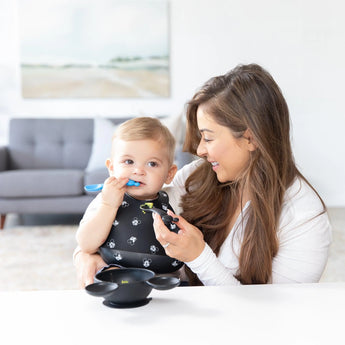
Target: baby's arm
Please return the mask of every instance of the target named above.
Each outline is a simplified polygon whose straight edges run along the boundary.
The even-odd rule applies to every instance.
[[[123,201],[124,193],[126,189],[127,178],[121,178],[117,179],[114,177],[109,177],[105,182],[102,191],[91,204],[90,204],[85,213],[77,231],[76,238],[79,246],[83,252],[91,254],[97,252],[98,248],[102,245],[108,236],[113,222],[117,213],[117,211]]]

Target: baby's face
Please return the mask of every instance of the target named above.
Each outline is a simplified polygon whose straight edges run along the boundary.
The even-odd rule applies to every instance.
[[[132,196],[138,199],[152,199],[156,198],[158,192],[162,187],[164,183],[170,183],[171,167],[169,161],[167,149],[159,142],[152,140],[140,140],[126,141],[116,138],[113,142],[113,150],[112,163],[109,169],[110,174],[118,178],[125,177],[140,183],[140,187],[132,186],[128,187],[127,192]]]

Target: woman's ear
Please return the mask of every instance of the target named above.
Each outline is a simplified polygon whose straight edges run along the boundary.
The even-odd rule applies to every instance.
[[[111,159],[108,158],[105,163],[106,166],[108,170],[109,174],[109,176],[113,176],[114,172],[114,167],[112,162]]]
[[[174,163],[169,169],[167,178],[165,182],[165,184],[170,184],[172,181],[178,169],[176,165]]]
[[[254,151],[256,150],[258,146],[256,142],[250,129],[248,129],[244,132],[243,136],[247,141],[247,147],[249,151]]]

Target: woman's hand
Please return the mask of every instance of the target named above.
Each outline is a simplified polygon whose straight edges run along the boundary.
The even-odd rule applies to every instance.
[[[99,270],[107,265],[103,260],[99,254],[88,254],[80,251],[75,254],[74,261],[75,266],[77,271],[77,276],[79,287],[82,288],[94,282],[94,276]]]
[[[197,258],[202,252],[205,246],[203,235],[200,230],[188,222],[183,218],[174,214],[169,209],[167,214],[180,219],[176,224],[180,229],[178,235],[167,228],[159,215],[153,212],[153,216],[154,221],[153,224],[155,233],[157,239],[165,249],[167,255],[183,262],[188,262]]]

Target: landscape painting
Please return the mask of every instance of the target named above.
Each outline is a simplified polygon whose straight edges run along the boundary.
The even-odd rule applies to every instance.
[[[20,61],[21,65],[22,98],[64,99],[81,98],[161,98],[170,96],[169,10],[169,0],[42,0],[19,0]]]

